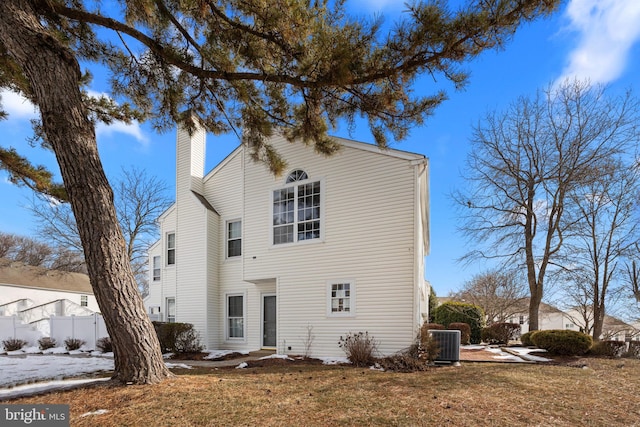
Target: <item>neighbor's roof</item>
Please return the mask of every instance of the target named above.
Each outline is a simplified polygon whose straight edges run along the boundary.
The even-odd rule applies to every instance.
[[[88,276],[84,274],[67,272],[31,266],[23,263],[0,258],[0,286],[5,285],[73,292],[91,294],[93,293]]]

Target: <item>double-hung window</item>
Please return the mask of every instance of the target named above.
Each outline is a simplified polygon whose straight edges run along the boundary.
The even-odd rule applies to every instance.
[[[88,305],[88,296],[86,295],[81,295],[80,298],[80,305],[83,307],[87,307]]]
[[[236,220],[234,221],[229,221],[227,224],[227,257],[229,258],[241,256],[242,246],[242,229],[240,220]]]
[[[273,245],[291,243],[306,240],[319,239],[321,235],[321,181],[309,182],[306,172],[299,170],[295,170],[288,176],[286,181],[288,185],[284,188],[275,190],[273,194]]]
[[[161,257],[159,256],[154,256],[153,259],[153,270],[152,275],[153,281],[159,281],[161,278]]]
[[[168,234],[167,235],[167,265],[175,265],[176,261],[176,246],[175,233],[170,233]]]
[[[227,335],[229,339],[233,339],[244,338],[244,295],[227,295],[227,320],[228,330]]]

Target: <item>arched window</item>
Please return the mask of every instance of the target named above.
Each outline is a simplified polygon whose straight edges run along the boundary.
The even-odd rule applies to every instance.
[[[305,240],[321,239],[321,181],[308,182],[309,177],[304,170],[296,169],[289,174],[286,179],[286,187],[273,191],[272,203],[273,233],[273,244],[293,243]]]
[[[293,182],[300,181],[308,179],[308,177],[307,173],[303,170],[298,169],[293,171],[287,176],[286,182],[287,184]]]

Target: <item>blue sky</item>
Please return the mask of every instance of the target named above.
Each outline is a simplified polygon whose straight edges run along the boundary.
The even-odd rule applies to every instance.
[[[437,294],[443,296],[458,289],[470,278],[489,267],[481,262],[464,267],[455,261],[471,246],[457,232],[456,212],[449,198],[450,191],[463,186],[460,176],[464,166],[473,125],[488,111],[504,109],[519,96],[532,94],[537,90],[568,77],[588,78],[593,83],[607,84],[612,95],[633,86],[637,92],[640,70],[640,2],[636,0],[569,0],[555,16],[522,26],[504,50],[487,52],[464,66],[471,75],[469,83],[463,91],[455,92],[447,81],[424,78],[416,87],[417,91],[429,94],[443,88],[448,91],[449,100],[442,104],[423,126],[415,128],[406,140],[393,144],[394,148],[421,153],[430,158],[432,253],[427,259],[426,277],[433,285]],[[105,169],[109,177],[117,177],[121,168],[135,165],[164,180],[173,189],[175,160],[174,132],[158,135],[145,123],[128,126],[117,124],[109,127],[101,126],[97,129],[98,144]],[[29,119],[35,116],[34,108],[14,93],[1,92],[3,106],[9,113],[9,120],[0,122],[0,133],[3,146],[13,146],[36,162],[56,169],[54,155],[30,146],[25,139],[29,134]],[[33,195],[30,191],[10,184],[5,173],[0,171],[0,231],[33,236],[35,224],[27,208]],[[388,23],[403,12],[402,2],[395,0],[350,0],[347,4],[360,15],[382,13]],[[207,148],[207,171],[227,155],[239,143],[234,136],[217,137],[209,136]],[[352,135],[345,129],[339,129],[332,134],[367,142],[372,141],[365,125],[360,125]],[[107,91],[106,83],[96,78],[91,89],[96,92]]]

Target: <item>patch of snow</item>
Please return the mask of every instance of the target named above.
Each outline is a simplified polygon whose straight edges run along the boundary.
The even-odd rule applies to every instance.
[[[26,347],[21,350],[26,354],[41,354],[42,352],[39,347],[35,346],[29,346],[31,347]]]
[[[245,362],[240,363],[237,367],[236,365],[236,369],[241,369],[248,368],[249,365]]]
[[[350,364],[351,363],[347,357],[320,357],[317,359],[322,360],[322,361],[324,365]]]
[[[66,354],[69,352],[63,347],[55,347],[44,350],[43,349],[43,354]]]
[[[171,359],[174,355],[174,353],[165,353],[161,356],[165,359]]]
[[[10,356],[15,356],[22,355],[25,353],[21,350],[16,350],[12,351],[7,351],[6,354]]]
[[[548,362],[552,360],[541,356],[534,355],[531,353],[537,352],[546,353],[547,351],[543,349],[533,348],[534,349],[529,348],[519,347],[510,347],[510,350],[520,355],[525,356],[528,360],[542,362]]]
[[[105,409],[101,409],[96,411],[84,413],[85,414],[80,415],[80,417],[84,417],[89,416],[106,414],[110,411]]]
[[[192,367],[188,365],[181,363],[171,363],[165,362],[165,364],[169,369],[176,368],[188,369],[192,369]]]
[[[377,363],[376,363],[368,368],[371,370],[384,371],[384,367],[383,369],[382,366]]]
[[[506,353],[501,353],[491,357],[495,358],[493,359],[504,360],[509,360],[517,362],[521,362],[524,360],[517,356],[516,356]]]
[[[463,350],[479,350],[484,349],[487,347],[484,345],[464,345],[460,347],[462,351]]]
[[[209,360],[221,358],[232,353],[249,354],[249,352],[247,351],[224,350],[203,350],[203,352],[205,352],[209,353],[208,356],[204,356],[204,360]]]
[[[2,374],[0,377],[0,387],[11,387],[27,383],[46,380],[61,380],[62,378],[104,371],[111,371],[115,368],[113,359],[106,358],[78,357],[51,355],[23,355],[23,357],[0,357],[0,371]]]
[[[95,382],[107,381],[111,378],[102,378],[96,379],[91,379],[59,380],[20,385],[12,388],[0,388],[0,400],[4,400],[21,396],[34,394],[54,389],[64,389]]]
[[[261,357],[260,360],[270,359],[274,358],[278,359],[291,360],[295,360],[291,358],[287,355],[279,354],[272,354],[272,355]]]

